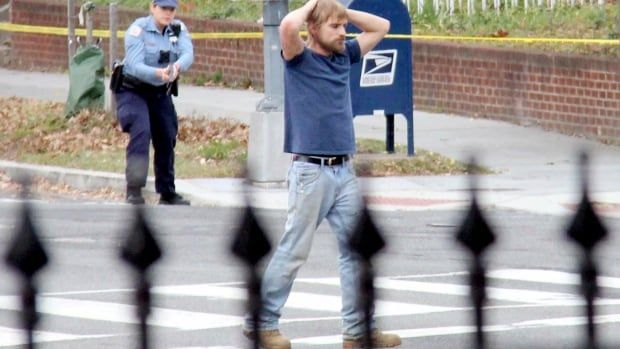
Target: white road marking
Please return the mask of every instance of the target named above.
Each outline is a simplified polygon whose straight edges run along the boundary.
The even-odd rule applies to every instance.
[[[34,331],[34,341],[39,343],[42,342],[48,342],[63,341],[110,337],[114,335],[75,335],[62,333],[38,331]],[[22,345],[27,344],[25,335],[23,331],[24,330],[5,327],[0,327],[0,347],[5,347]]]
[[[588,320],[584,317],[565,317],[563,318],[552,318],[548,319],[524,321],[506,325],[493,325],[484,327],[484,332],[500,332],[551,327],[583,326]],[[474,333],[477,329],[473,326],[449,326],[443,327],[393,330],[384,332],[397,334],[402,338],[415,338],[457,335],[461,334]],[[321,336],[292,339],[291,342],[297,344],[320,345],[330,345],[342,343],[342,335],[334,335],[332,336]],[[620,314],[613,314],[609,315],[595,316],[595,323],[599,324],[608,323],[616,323],[620,322]]]
[[[227,346],[211,346],[209,347],[180,347],[170,348],[173,349],[240,349],[242,348]]]
[[[92,238],[81,238],[78,237],[74,238],[52,238],[47,240],[47,241],[57,243],[64,243],[83,244],[93,244],[97,242],[97,240]]]
[[[537,291],[522,289],[514,289],[491,287],[486,288],[488,298],[497,300],[546,305],[562,305],[567,306],[582,305],[583,302],[580,296],[566,293]],[[375,282],[375,287],[383,289],[447,295],[464,296],[469,296],[470,289],[469,286],[456,284],[428,282],[397,280],[386,278],[378,278]],[[300,282],[328,285],[339,285],[339,278],[303,278],[296,280]],[[598,301],[605,304],[620,304],[620,299],[599,299]]]
[[[469,274],[469,272],[465,271],[461,271],[457,272],[449,272],[445,273],[429,274],[415,274],[411,275],[391,276],[388,278],[392,279],[405,279],[424,278],[445,277],[460,276]]]
[[[61,296],[82,295],[95,294],[118,293],[124,293],[135,292],[135,289],[125,288],[120,288],[116,289],[105,289],[93,290],[75,291],[53,292],[47,292],[39,294],[42,296]],[[205,285],[218,286],[235,286],[239,285],[241,286],[245,284],[244,282],[222,282],[220,283],[211,283]],[[157,286],[160,287],[177,287],[175,286]]]
[[[245,300],[247,296],[247,291],[243,289],[234,287],[220,287],[208,285],[188,285],[184,286],[173,286],[157,287],[153,288],[153,293],[168,295],[185,296],[211,297],[222,299]],[[285,307],[289,308],[333,312],[340,313],[342,306],[341,297],[301,292],[292,292],[287,301]],[[423,305],[417,304],[397,302],[383,301],[379,300],[376,304],[376,315],[381,316],[402,315],[432,313],[450,311],[460,309],[456,308]]]
[[[48,293],[38,298],[39,311],[47,314],[92,320],[122,323],[134,323],[135,307],[131,305],[107,302],[68,299],[59,297],[64,295],[132,292],[131,288],[102,290]],[[149,323],[156,326],[186,330],[199,330],[240,326],[243,322],[243,317],[161,308],[154,308]],[[577,294],[491,287],[487,289],[489,298],[520,303],[522,305],[506,305],[494,307],[523,307],[570,306],[584,304]],[[377,278],[375,287],[391,290],[469,297],[469,287],[465,285],[407,280],[403,278],[463,275],[467,272]],[[185,296],[246,301],[247,293],[240,282],[166,286],[152,287],[152,293],[170,296]],[[503,269],[489,271],[490,278],[564,285],[579,285],[579,274],[548,270],[523,269]],[[292,292],[285,307],[339,313],[341,306],[341,297],[302,292]],[[472,308],[444,307],[379,300],[377,304],[377,316],[405,315],[468,310]],[[524,321],[511,324],[485,327],[485,331],[492,332],[546,327],[583,325],[587,319],[580,317],[566,317]],[[397,333],[404,338],[439,336],[470,333],[476,330],[471,326],[450,326],[445,327],[414,329],[403,329],[389,332]],[[20,330],[0,327],[0,347],[20,344],[14,341],[24,340]],[[75,340],[106,336],[84,336],[40,331],[38,341]],[[341,335],[293,339],[293,343],[319,345],[341,343]],[[298,278],[297,282],[335,286],[339,286],[339,278]],[[15,296],[0,296],[0,309],[19,310],[19,298]],[[338,315],[323,317],[282,319],[282,323],[319,321],[340,319]],[[596,323],[620,323],[620,314],[596,316]],[[600,277],[599,282],[606,287],[620,288],[620,278]],[[597,299],[596,304],[620,304],[620,299]],[[237,347],[199,347],[175,349],[238,349]]]
[[[46,297],[37,298],[39,312],[47,314],[93,320],[132,324],[137,323],[135,316],[135,306],[116,303]],[[148,321],[150,325],[187,330],[197,330],[237,326],[243,324],[243,317],[235,316],[160,308],[154,307]],[[20,306],[18,296],[1,296],[0,301],[0,309],[19,310]]]
[[[488,277],[493,278],[507,280],[524,281],[550,284],[573,285],[580,285],[580,278],[579,274],[551,270],[529,269],[501,269],[499,270],[493,270],[488,273]],[[602,287],[613,288],[620,288],[620,278],[599,276],[597,279],[598,285]]]

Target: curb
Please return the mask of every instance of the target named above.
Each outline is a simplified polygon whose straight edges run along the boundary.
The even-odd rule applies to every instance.
[[[126,187],[124,175],[113,173],[99,171],[83,170],[43,165],[26,164],[8,161],[0,160],[0,170],[5,171],[11,177],[15,179],[25,176],[36,176],[41,177],[53,183],[59,183],[66,184],[81,190],[90,190],[107,187],[124,191]],[[150,177],[147,182],[154,182]]]

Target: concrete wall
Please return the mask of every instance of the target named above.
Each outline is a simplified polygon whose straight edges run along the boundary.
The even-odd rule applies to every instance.
[[[546,129],[583,136],[604,142],[620,144],[620,61],[616,58],[597,58],[584,56],[433,42],[414,41],[414,101],[416,109],[445,112],[507,121],[520,124],[536,124]],[[195,61],[190,74],[209,76],[220,70],[224,81],[250,83],[259,88],[263,83],[262,39],[210,39],[206,40],[194,40]],[[13,33],[10,66],[38,70],[67,70],[67,42],[64,36]],[[66,27],[66,0],[12,0],[11,19],[12,23]],[[192,32],[254,32],[263,30],[258,24],[204,19],[180,15]],[[138,16],[145,15],[147,11],[129,11],[120,9],[119,28],[125,28]],[[101,29],[108,28],[108,9],[102,7],[95,11],[94,28]]]

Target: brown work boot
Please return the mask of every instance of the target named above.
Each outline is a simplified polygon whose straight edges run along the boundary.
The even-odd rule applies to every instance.
[[[371,337],[372,337],[373,348],[384,348],[395,347],[401,345],[401,339],[398,335],[394,334],[390,334],[384,333],[377,329],[372,331]],[[364,337],[359,337],[354,339],[348,338],[343,340],[343,349],[357,349],[364,348]]]
[[[259,335],[260,347],[263,349],[291,349],[291,343],[289,339],[284,336],[277,330],[259,330]],[[245,330],[244,329],[243,334],[249,339],[254,339],[254,332]]]

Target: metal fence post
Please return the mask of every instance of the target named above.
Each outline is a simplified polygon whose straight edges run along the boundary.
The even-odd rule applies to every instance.
[[[251,348],[256,349],[260,349],[259,323],[263,305],[262,302],[261,289],[262,277],[259,271],[258,265],[263,258],[271,251],[271,245],[265,232],[262,228],[251,206],[247,206],[244,215],[241,220],[241,224],[237,228],[230,247],[233,254],[244,262],[248,270],[248,278],[247,282],[248,294],[248,302],[247,306],[248,312],[252,319],[252,328],[247,330],[251,331],[250,338],[252,342]]]
[[[139,349],[147,349],[150,347],[148,325],[147,321],[151,312],[150,273],[152,265],[160,259],[162,255],[162,250],[154,236],[158,235],[152,230],[151,225],[146,219],[144,208],[139,205],[134,208],[134,221],[121,248],[120,255],[123,260],[134,268],[136,283],[135,293],[136,311],[139,327]]]
[[[112,69],[113,62],[117,59],[117,46],[118,14],[118,8],[117,3],[110,3],[109,8],[109,28],[110,32],[109,47],[109,65]]]
[[[484,313],[483,308],[486,302],[486,267],[484,261],[483,255],[489,246],[495,242],[495,234],[487,222],[478,203],[477,196],[478,185],[475,170],[478,166],[473,158],[468,165],[468,172],[470,176],[472,197],[470,207],[457,231],[456,237],[458,241],[468,249],[472,256],[469,278],[470,286],[470,294],[474,309],[474,318],[476,327],[473,348],[478,349],[483,349],[487,348],[483,330],[484,320]]]
[[[372,259],[379,251],[385,247],[386,243],[382,235],[377,226],[374,222],[366,206],[364,206],[361,213],[349,242],[349,246],[360,258],[360,271],[358,308],[364,315],[364,338],[362,346],[363,349],[369,349],[373,348],[373,343],[372,334],[373,330],[372,325],[373,311],[376,298],[374,283],[374,269]]]
[[[22,194],[21,192],[22,204],[20,222],[16,226],[14,235],[5,256],[5,262],[19,273],[22,285],[21,296],[21,320],[23,328],[26,333],[26,339],[24,348],[31,349],[35,349],[34,335],[34,331],[39,319],[37,311],[37,302],[36,275],[48,262],[48,257],[42,242],[39,237],[39,233],[33,218],[32,209],[29,202],[29,188],[31,180],[28,178],[21,178]]]
[[[580,164],[582,195],[581,201],[578,209],[567,229],[567,236],[579,245],[582,251],[581,266],[581,291],[586,304],[586,310],[587,324],[586,331],[587,337],[584,347],[588,349],[594,349],[599,348],[598,343],[595,326],[595,299],[598,295],[599,290],[597,281],[598,271],[594,256],[595,247],[608,235],[607,229],[595,211],[593,204],[590,200],[589,190],[588,165],[589,160],[587,153],[582,153],[580,157]]]
[[[109,28],[110,32],[109,47],[109,59],[108,66],[112,72],[114,62],[117,58],[117,41],[118,19],[118,8],[117,3],[110,3],[109,8]],[[110,112],[115,115],[116,113],[116,103],[114,94],[106,88],[106,95],[109,95],[109,103],[106,103],[106,109]]]
[[[70,65],[71,59],[75,52],[75,26],[74,22],[75,12],[75,4],[74,0],[67,0],[67,12],[68,44],[68,66]]]
[[[90,10],[86,10],[86,28],[87,34],[86,43],[89,45],[93,44],[93,33],[92,35],[93,27],[93,19]]]

